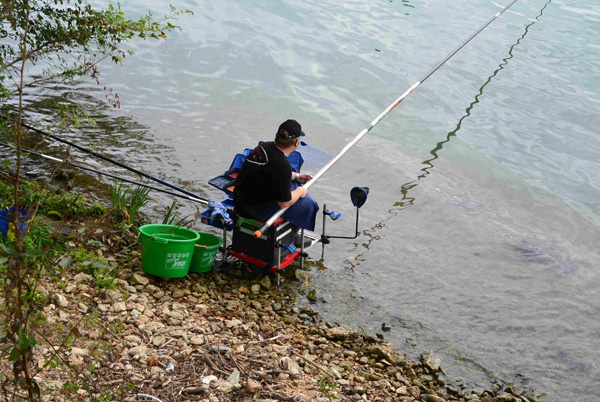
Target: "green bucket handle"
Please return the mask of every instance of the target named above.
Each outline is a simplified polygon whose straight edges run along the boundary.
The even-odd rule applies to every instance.
[[[160,237],[156,237],[152,236],[153,240],[157,243],[162,244],[167,244],[169,243],[168,239],[165,239]]]

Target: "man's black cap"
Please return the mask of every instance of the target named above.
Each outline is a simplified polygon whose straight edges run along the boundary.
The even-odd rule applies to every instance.
[[[301,126],[296,120],[290,119],[280,125],[276,135],[278,138],[285,139],[298,139],[306,134],[301,130]]]

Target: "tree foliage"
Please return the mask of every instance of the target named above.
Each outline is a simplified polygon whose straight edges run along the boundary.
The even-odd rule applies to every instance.
[[[50,89],[54,86],[85,76],[93,77],[99,85],[99,63],[107,59],[119,64],[131,52],[124,49],[124,43],[135,38],[165,38],[167,33],[177,27],[170,22],[183,12],[171,7],[169,15],[157,18],[149,12],[134,20],[126,18],[119,4],[109,4],[103,9],[95,8],[82,0],[0,0],[0,106],[11,118],[0,115],[0,133],[15,143],[16,149],[13,155],[16,160],[14,172],[9,175],[2,174],[13,185],[12,203],[16,212],[27,197],[20,184],[21,168],[21,143],[25,134],[21,127],[23,113],[35,98],[37,88]],[[35,379],[37,371],[33,361],[33,349],[37,342],[35,337],[39,307],[33,302],[37,283],[45,268],[56,264],[49,250],[56,241],[54,237],[42,247],[31,241],[31,225],[27,226],[28,236],[23,239],[17,213],[13,213],[12,222],[15,232],[14,240],[0,239],[0,281],[2,285],[0,295],[0,360],[8,360],[12,365],[12,377],[0,376],[0,395],[6,400],[15,400],[16,396],[31,401],[40,399],[40,390]],[[31,223],[40,203],[29,204],[29,219]],[[57,107],[55,115],[62,118],[65,110]],[[119,106],[118,97],[113,96],[113,106]],[[10,166],[10,160],[4,160],[4,167]],[[70,208],[78,204],[72,201]]]
[[[131,52],[123,49],[123,44],[133,38],[166,38],[166,33],[176,28],[171,21],[179,15],[190,11],[180,11],[171,6],[170,14],[156,18],[150,11],[135,20],[127,19],[119,4],[108,4],[107,9],[96,9],[82,0],[0,0],[2,7],[0,11],[0,94],[5,100],[34,85],[43,85],[52,82],[64,82],[80,76],[90,76],[98,79],[98,63],[108,58],[118,64]],[[24,81],[19,80],[24,75]]]

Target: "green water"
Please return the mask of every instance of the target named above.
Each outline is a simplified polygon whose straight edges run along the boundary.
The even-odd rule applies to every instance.
[[[333,229],[351,233],[354,223],[348,192],[354,185],[370,186],[370,199],[361,211],[361,233],[357,241],[338,241],[328,248],[322,270],[314,269],[313,284],[328,302],[316,306],[329,319],[351,327],[378,331],[384,322],[392,326],[385,338],[411,357],[432,349],[443,357],[448,378],[475,388],[489,385],[490,379],[545,391],[554,401],[598,400],[600,345],[599,241],[600,149],[600,5],[594,0],[519,1],[381,122],[309,191],[315,198],[346,215]],[[226,170],[235,152],[272,138],[277,125],[288,117],[300,120],[309,142],[333,155],[442,58],[502,7],[491,1],[396,0],[374,1],[188,1],[173,1],[177,7],[193,9],[195,15],[179,18],[182,29],[166,42],[134,42],[131,48],[137,53],[120,68],[106,64],[102,80],[120,95],[122,109],[112,111],[101,105],[106,94],[90,83],[60,90],[59,95],[85,105],[98,116],[100,125],[77,133],[82,141],[166,180],[215,200],[222,196],[206,182]],[[151,8],[157,14],[167,9],[166,2],[125,1],[124,10],[134,14]],[[171,201],[156,195],[162,206]],[[181,212],[195,213],[192,204]]]

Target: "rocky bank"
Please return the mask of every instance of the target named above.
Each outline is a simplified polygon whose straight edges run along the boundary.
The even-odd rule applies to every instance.
[[[258,281],[234,280],[215,270],[205,274],[191,274],[184,278],[168,280],[146,276],[140,269],[139,251],[134,249],[132,260],[108,289],[98,287],[93,276],[72,269],[57,281],[43,283],[38,292],[48,301],[43,308],[45,319],[43,340],[36,349],[37,364],[41,371],[35,375],[45,401],[229,401],[418,401],[431,402],[454,401],[537,401],[536,395],[524,395],[516,388],[497,385],[488,390],[474,391],[447,387],[439,358],[432,352],[423,354],[419,361],[410,361],[375,336],[353,332],[321,322],[319,314],[308,307],[296,308],[296,294],[303,283],[290,278],[278,289],[267,276]]]

